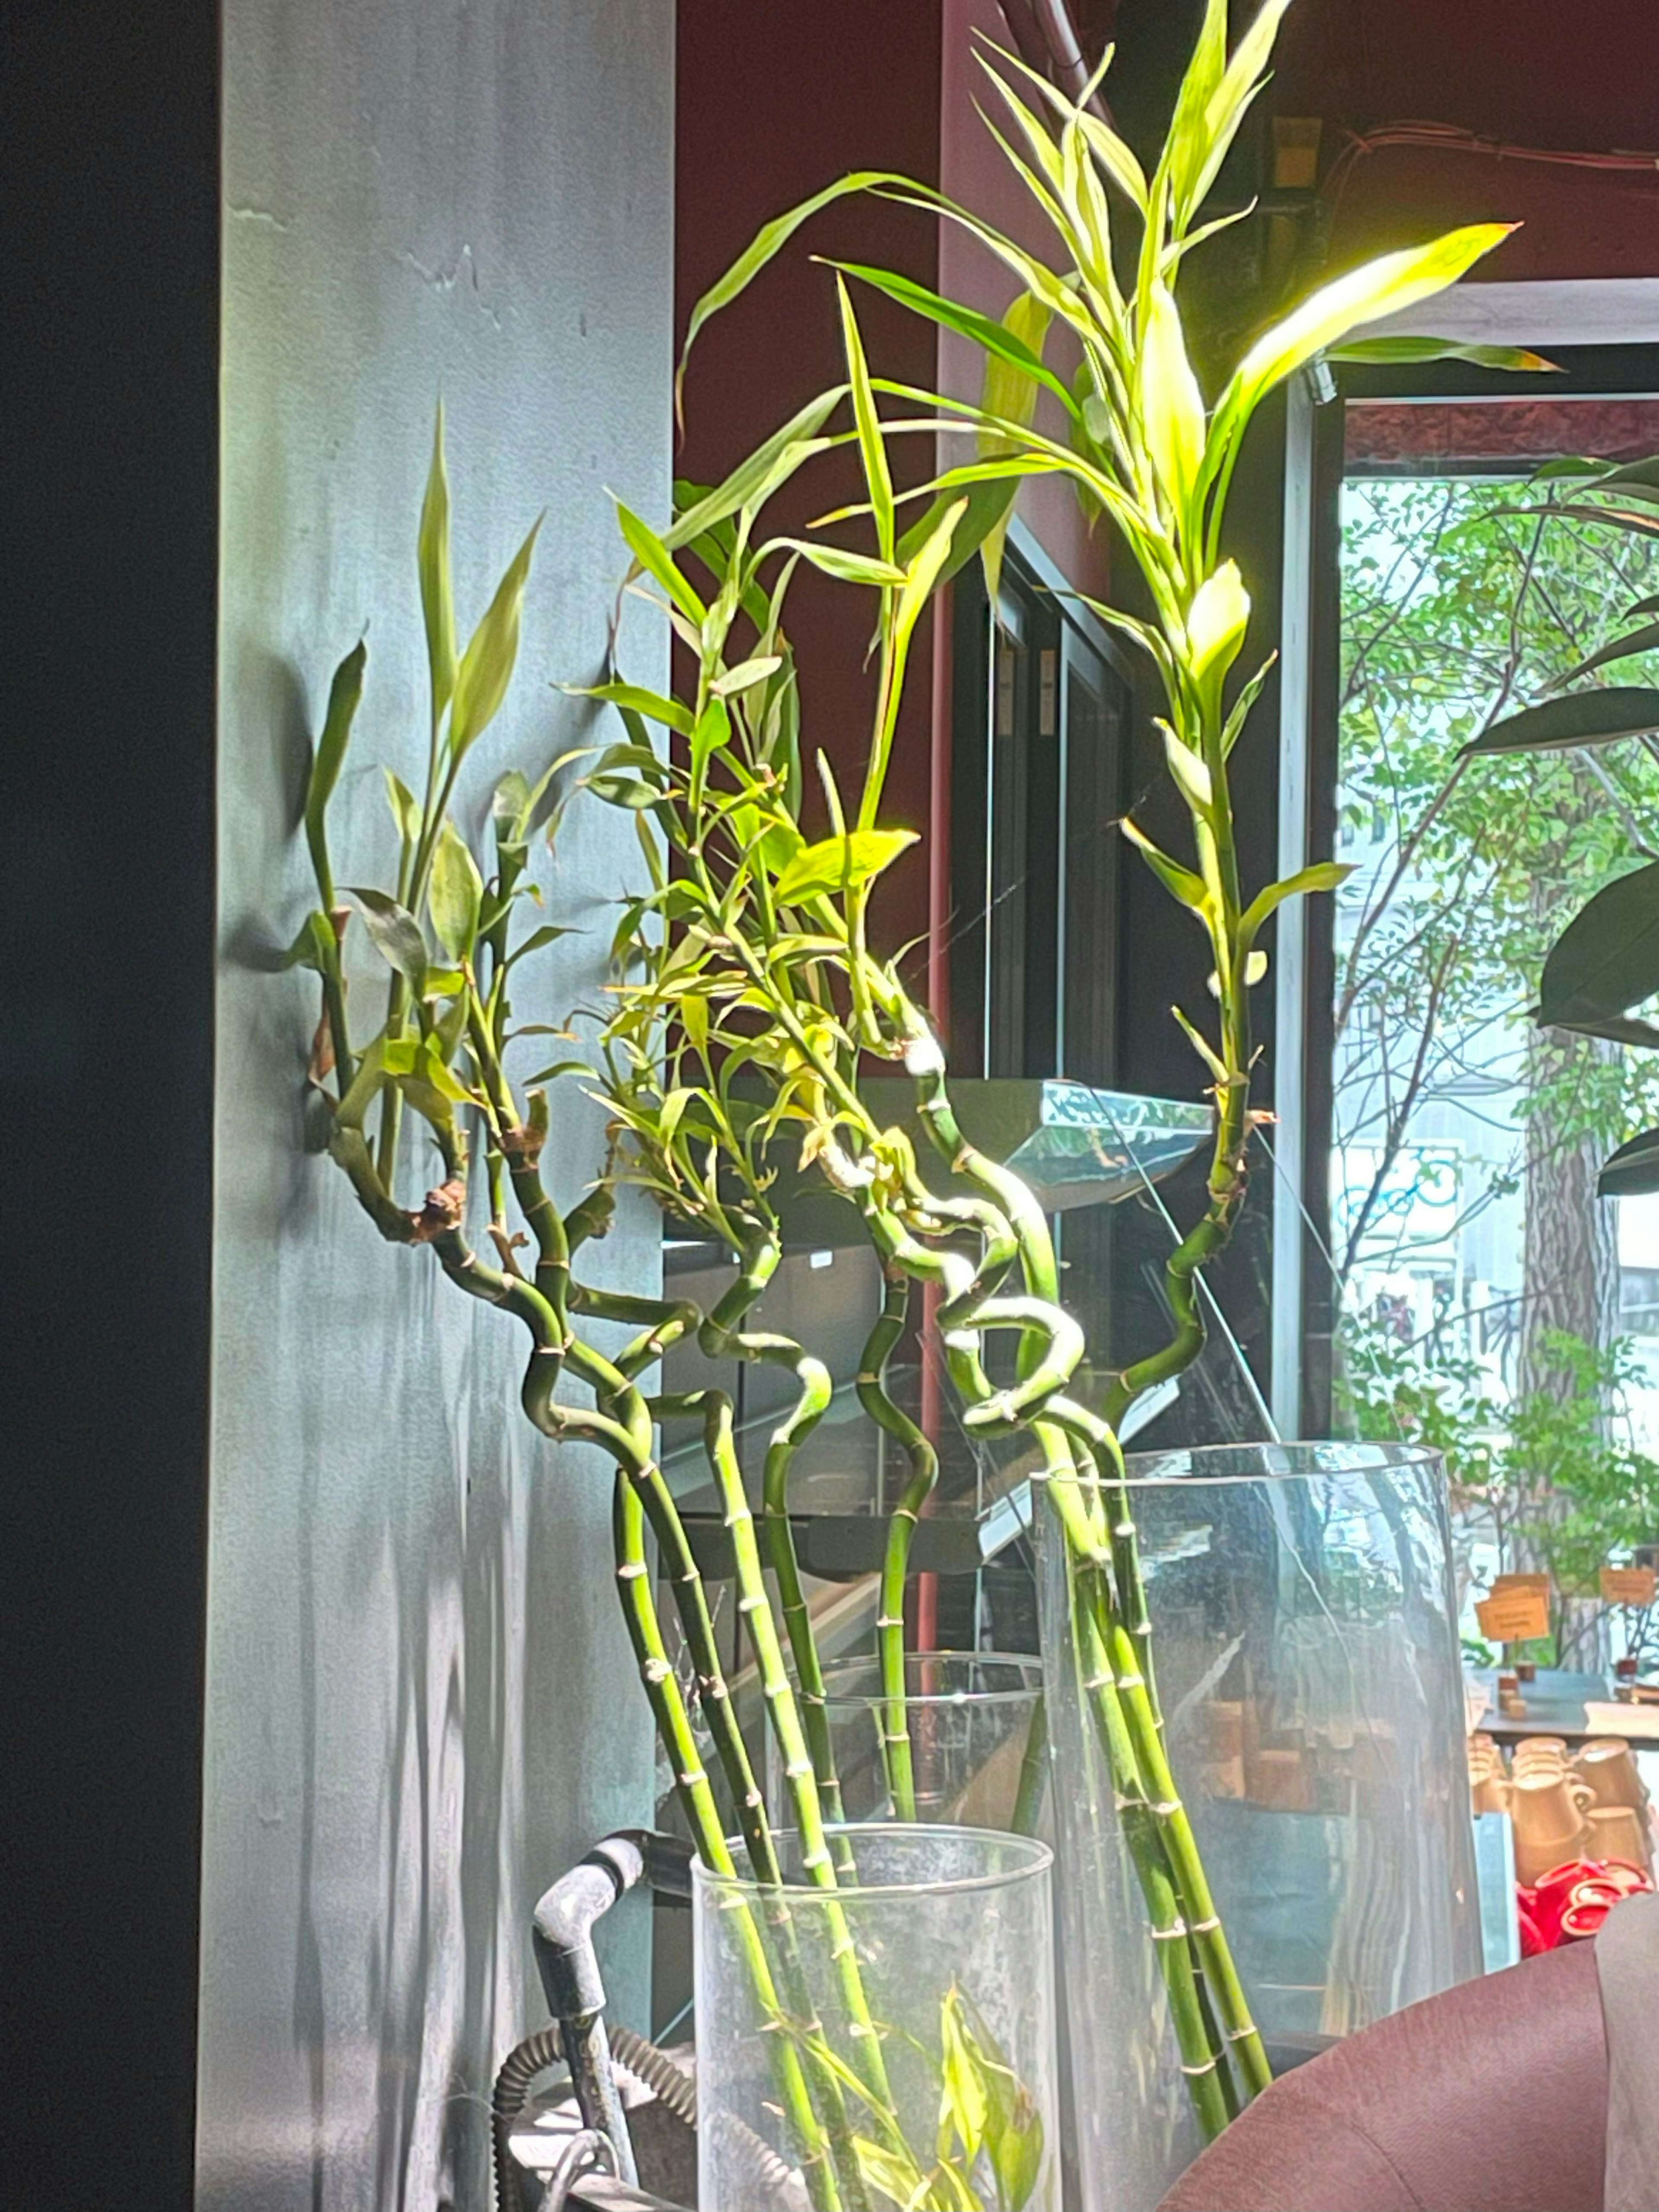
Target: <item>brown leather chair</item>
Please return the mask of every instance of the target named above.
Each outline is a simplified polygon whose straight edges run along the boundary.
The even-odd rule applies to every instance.
[[[1449,1990],[1362,2031],[1279,2079],[1207,2148],[1163,2201],[1159,2212],[1602,2212],[1608,2071],[1595,1947],[1585,1942]]]

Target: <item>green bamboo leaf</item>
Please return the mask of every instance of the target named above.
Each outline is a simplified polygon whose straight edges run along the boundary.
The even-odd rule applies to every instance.
[[[918,833],[906,830],[878,830],[865,828],[806,845],[780,871],[775,887],[776,898],[781,904],[797,904],[811,896],[839,893],[844,887],[855,888],[876,877],[896,861],[905,850],[919,842]]]
[[[1641,687],[1608,687],[1566,695],[1497,721],[1461,749],[1464,755],[1496,754],[1596,745],[1659,731],[1659,690]]]
[[[727,700],[764,681],[783,665],[781,654],[767,654],[749,659],[724,672],[711,682],[709,688],[716,697]]]
[[[1085,110],[1078,113],[1079,125],[1091,149],[1103,170],[1138,210],[1145,211],[1148,198],[1147,179],[1140,163],[1126,142],[1099,118]]]
[[[902,2157],[866,2137],[854,2136],[853,2146],[863,2181],[902,2212],[914,2212],[928,2201],[928,2175],[912,2158]],[[823,2063],[815,2051],[814,2063]]]
[[[432,457],[423,498],[417,540],[419,586],[428,653],[434,723],[449,703],[455,688],[457,655],[450,548],[450,504],[445,459],[444,410],[441,400],[436,413]]]
[[[695,340],[708,321],[741,295],[811,216],[840,198],[887,185],[915,189],[904,176],[883,171],[860,171],[850,173],[763,225],[750,245],[715,283],[702,295],[692,308],[676,371],[675,401],[677,419],[683,420],[683,387],[687,362]]]
[[[984,2142],[989,2109],[987,2085],[962,2019],[960,1992],[953,1986],[946,1991],[941,2003],[942,2075],[939,2157],[951,2155],[947,2130],[954,2130],[963,2164],[971,2168]]]
[[[530,954],[562,939],[566,934],[577,933],[569,927],[554,925],[544,925],[538,927],[510,951],[505,964],[509,967]]]
[[[620,528],[639,568],[652,575],[689,620],[701,626],[708,611],[701,599],[678,568],[664,541],[618,499],[616,504]]]
[[[1201,878],[1174,860],[1152,842],[1129,817],[1121,817],[1119,825],[1121,833],[1139,851],[1160,881],[1181,903],[1203,916],[1209,911],[1209,895]]]
[[[990,2145],[992,2163],[998,2179],[1000,2201],[1012,2212],[1021,2212],[1030,2198],[1040,2178],[1045,2148],[1045,2133],[1040,2112],[1024,2087],[1017,2087],[1012,2110]]]
[[[1547,460],[1533,471],[1530,482],[1543,482],[1561,478],[1598,477],[1610,472],[1613,465],[1603,459],[1581,456],[1561,456]]]
[[[1172,1005],[1170,1012],[1185,1036],[1218,1083],[1224,1085],[1229,1080],[1226,1067],[1219,1057],[1180,1006]]]
[[[468,645],[456,674],[451,714],[450,744],[453,757],[459,760],[472,745],[500,708],[513,672],[519,649],[523,598],[536,540],[544,518],[538,518],[505,572],[490,605]]]
[[[1183,230],[1195,203],[1195,188],[1210,148],[1207,118],[1223,85],[1227,58],[1228,0],[1206,0],[1199,33],[1180,87],[1166,142],[1164,161],[1173,198],[1176,231]]]
[[[632,711],[689,738],[695,720],[690,709],[672,698],[624,682],[614,681],[594,686],[562,686],[574,696],[592,697],[617,706],[625,713]]]
[[[418,997],[424,993],[427,970],[427,947],[416,917],[391,896],[370,886],[346,886],[349,894],[359,902],[368,934],[390,966],[407,978]]]
[[[1189,171],[1185,165],[1175,182],[1178,204],[1183,210],[1182,228],[1206,198],[1234,141],[1245,113],[1266,82],[1266,72],[1281,18],[1290,0],[1264,0],[1206,104]],[[1222,7],[1224,39],[1226,10]]]
[[[389,808],[402,846],[412,849],[418,841],[421,823],[420,809],[408,788],[390,769],[382,767]]]
[[[893,562],[895,531],[893,489],[883,434],[862,343],[846,281],[837,271],[836,280],[844,349],[860,457],[880,557],[890,564]]]
[[[903,585],[906,572],[893,562],[874,558],[824,543],[785,538],[771,541],[772,550],[789,549],[798,553],[811,564],[837,580],[886,590]]]
[[[531,804],[531,787],[526,775],[515,768],[504,772],[491,793],[490,812],[498,842],[517,847],[524,842],[525,831],[520,826],[526,820]]]
[[[434,932],[446,951],[458,962],[471,958],[476,942],[483,890],[481,876],[468,848],[450,821],[445,820],[434,854],[428,902]]]
[[[981,402],[985,412],[1026,428],[1034,418],[1039,387],[1008,355],[994,352],[987,356]],[[979,546],[988,597],[994,607],[998,601],[1002,560],[1018,493],[1018,478],[1003,501],[994,502]],[[1017,295],[1006,313],[1003,325],[1018,344],[1029,353],[1040,353],[1052,319],[1050,309],[1036,294],[1026,289]],[[982,459],[1008,453],[1011,443],[1004,435],[981,433],[976,443]],[[948,566],[952,571],[966,556],[953,532]]]
[[[605,770],[596,772],[585,780],[585,788],[606,803],[636,811],[647,809],[657,805],[662,797],[661,790],[637,775],[623,772]]]
[[[1579,1024],[1623,1014],[1659,991],[1659,862],[1653,862],[1617,879],[1589,899],[1552,948],[1545,962],[1537,1018],[1539,1024]]]
[[[1412,337],[1401,335],[1350,341],[1327,349],[1327,359],[1342,362],[1410,365],[1446,359],[1463,360],[1486,368],[1511,373],[1559,372],[1559,365],[1524,348],[1468,343],[1427,336]],[[1546,464],[1552,474],[1577,474],[1585,472],[1577,465]],[[1535,471],[1534,480],[1541,478],[1545,471]]]
[[[1169,723],[1155,717],[1155,725],[1163,737],[1167,763],[1172,777],[1189,807],[1195,814],[1207,818],[1213,806],[1213,790],[1209,771],[1200,755],[1184,744]]]
[[[718,696],[711,697],[694,726],[690,742],[692,787],[694,793],[700,791],[712,753],[730,744],[732,718],[724,700]]]
[[[828,265],[869,284],[919,315],[974,343],[988,355],[1000,358],[1022,378],[1048,389],[1072,416],[1078,414],[1077,403],[1063,380],[1045,365],[1039,355],[1006,325],[965,306],[948,300],[907,277],[862,264],[836,261]]]
[[[1426,245],[1380,256],[1322,287],[1255,343],[1236,371],[1223,405],[1247,419],[1261,396],[1317,354],[1346,337],[1357,326],[1401,311],[1449,287],[1479,259],[1498,246],[1516,226],[1499,223],[1462,227]]]
[[[1334,890],[1354,872],[1352,865],[1327,861],[1316,863],[1264,889],[1249,906],[1241,918],[1239,934],[1242,942],[1248,946],[1259,929],[1277,908],[1291,897]]]
[[[337,666],[332,677],[322,732],[318,739],[308,778],[304,812],[306,835],[324,907],[331,909],[336,901],[326,842],[325,813],[345,757],[352,725],[362,697],[366,665],[366,641],[360,640]]]
[[[1588,505],[1575,501],[1565,501],[1541,508],[1508,510],[1518,514],[1547,514],[1551,516],[1614,527],[1648,539],[1659,538],[1659,516],[1628,507]],[[1599,484],[1583,487],[1585,493],[1599,490]]]
[[[690,546],[745,507],[756,511],[805,462],[836,442],[817,434],[846,392],[846,386],[838,386],[811,400],[734,469],[720,484],[681,512],[661,541],[670,554]],[[709,564],[719,574],[725,572],[717,559]]]
[[[1557,679],[1552,688],[1557,688],[1576,680],[1600,667],[1634,654],[1659,649],[1659,622],[1650,622],[1636,630],[1608,642]]]
[[[1645,1195],[1659,1190],[1659,1130],[1650,1130],[1624,1144],[1603,1164],[1598,1179],[1597,1194],[1604,1198]]]
[[[578,1059],[565,1059],[550,1063],[522,1080],[525,1088],[528,1088],[550,1083],[566,1074],[592,1075],[593,1070],[587,1062]]]

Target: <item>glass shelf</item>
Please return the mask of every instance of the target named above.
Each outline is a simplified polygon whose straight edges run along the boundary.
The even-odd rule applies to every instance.
[[[1171,1174],[1207,1139],[1213,1123],[1210,1107],[1202,1103],[1101,1090],[1061,1079],[988,1079],[957,1081],[951,1096],[964,1136],[977,1148],[1020,1173],[1051,1214],[1117,1201]],[[847,1202],[826,1188],[817,1170],[800,1174],[791,1165],[779,1174],[780,1215],[788,1242],[836,1249],[863,1240],[863,1230]],[[937,1161],[916,1114],[914,1085],[896,1077],[871,1079],[860,1085],[860,1096],[883,1126],[902,1125],[913,1140],[925,1177],[933,1178]]]

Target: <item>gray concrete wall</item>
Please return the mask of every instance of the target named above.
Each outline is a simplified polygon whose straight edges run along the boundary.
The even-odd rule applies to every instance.
[[[198,2200],[221,2212],[483,2206],[491,2063],[541,2012],[526,1942],[529,1907],[545,1881],[610,1826],[647,1814],[653,1755],[609,1577],[608,1468],[537,1442],[515,1406],[522,1342],[510,1322],[452,1292],[427,1255],[384,1246],[329,1162],[301,1150],[301,1094],[314,981],[260,972],[247,947],[293,932],[309,895],[296,811],[307,750],[334,663],[368,625],[368,690],[334,814],[338,878],[385,882],[393,858],[379,763],[418,783],[426,702],[413,545],[435,395],[448,409],[459,620],[464,638],[537,510],[549,510],[526,603],[520,680],[465,775],[462,814],[476,827],[503,766],[541,767],[582,725],[550,684],[596,671],[618,566],[606,488],[660,514],[669,479],[672,7],[663,0],[229,0],[224,10],[224,247],[217,1176]],[[612,900],[638,865],[626,821],[580,806],[544,875],[552,918],[590,927],[526,968],[520,1014],[554,1020],[595,982]],[[600,1117],[567,1085],[555,1103],[551,1177],[567,1205],[595,1169]],[[645,1288],[658,1278],[655,1220],[637,1207],[599,1252],[607,1278]],[[623,1995],[643,1992],[643,1921],[617,1941]],[[358,1004],[384,987],[371,960],[360,970]]]

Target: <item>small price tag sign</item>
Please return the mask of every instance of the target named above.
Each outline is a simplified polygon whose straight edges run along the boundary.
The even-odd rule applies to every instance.
[[[1653,1567],[1624,1566],[1603,1566],[1599,1577],[1601,1598],[1606,1603],[1642,1608],[1653,1605],[1659,1580]]]
[[[1549,1632],[1547,1580],[1545,1577],[1543,1588],[1495,1589],[1490,1597],[1476,1602],[1475,1612],[1482,1636],[1493,1643],[1508,1644],[1546,1637]]]
[[[1547,1601],[1550,1588],[1550,1578],[1547,1572],[1515,1572],[1498,1575],[1493,1579],[1491,1594],[1494,1596],[1522,1590],[1540,1593]]]

